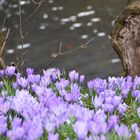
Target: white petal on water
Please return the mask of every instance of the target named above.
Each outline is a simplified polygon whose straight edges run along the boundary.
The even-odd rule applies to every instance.
[[[103,37],[107,34],[104,32],[100,32],[96,35],[99,37]]]
[[[53,53],[51,55],[52,58],[56,58],[58,55],[59,54]]]
[[[74,28],[78,28],[82,26],[82,23],[75,23],[72,25]]]
[[[92,22],[88,22],[87,25],[89,27],[93,25],[93,23]]]
[[[24,0],[20,1],[20,5],[25,5],[26,3],[26,1],[22,1]]]
[[[116,59],[111,59],[111,63],[117,63],[121,61],[119,58],[114,58]]]
[[[99,31],[96,29],[94,29],[93,32],[96,33]]]
[[[14,50],[13,49],[9,49],[5,51],[9,54],[15,53],[14,52]]]
[[[48,16],[45,12],[43,15],[43,19],[47,19],[48,17]]]
[[[63,6],[59,6],[58,8],[59,10],[63,10],[65,8]]]
[[[93,10],[89,11],[87,11],[78,13],[77,16],[78,17],[82,17],[91,15],[95,13],[95,11]]]
[[[70,16],[69,19],[70,21],[75,22],[77,18],[76,16]]]
[[[87,39],[88,37],[88,35],[84,34],[86,35],[81,35],[81,39]]]
[[[41,25],[39,27],[40,31],[41,30],[47,29],[46,28],[48,24],[46,23],[41,23]]]
[[[87,5],[87,10],[91,10],[92,8],[92,6],[90,4],[88,7]]]
[[[52,11],[57,11],[58,9],[58,7],[52,7]]]
[[[71,16],[67,18],[62,18],[61,20],[61,24],[65,25],[64,24],[66,23],[71,22],[76,22],[77,18],[76,16]]]
[[[17,49],[21,50],[19,49],[25,49],[31,47],[31,44],[29,43],[24,43],[26,44],[21,45],[23,44],[17,46]]]
[[[101,19],[97,17],[96,18],[92,18],[91,21],[93,22],[97,22],[101,21]]]
[[[61,21],[61,23],[66,23],[70,21],[70,19],[68,18],[62,18]]]
[[[39,28],[41,30],[45,30],[46,28],[46,26],[42,25],[40,25]]]
[[[3,32],[7,30],[6,26],[5,28],[4,26],[1,31]]]

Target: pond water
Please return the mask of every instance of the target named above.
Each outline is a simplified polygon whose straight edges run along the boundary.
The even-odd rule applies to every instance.
[[[129,0],[46,0],[34,14],[24,23],[24,22],[29,15],[36,9],[38,5],[34,3],[30,0],[20,0],[22,14],[21,17],[21,22],[25,24],[23,24],[22,28],[22,32],[25,37],[22,41],[21,36],[19,28],[19,8],[17,0],[11,0],[13,1],[6,0],[0,7],[0,23],[2,26],[5,16],[7,17],[4,26],[1,30],[6,32],[10,27],[10,32],[9,37],[7,41],[6,48],[6,62],[8,65],[12,61],[19,62],[22,69],[23,69],[27,66],[30,67],[34,67],[38,72],[47,67],[56,67],[63,68],[66,70],[72,70],[74,69],[81,73],[86,75],[88,79],[92,77],[100,77],[105,78],[108,76],[121,76],[122,70],[120,60],[115,52],[111,47],[110,34],[112,30],[114,20],[121,12],[127,4]],[[78,49],[71,53],[64,53],[66,52],[81,46],[81,45],[87,43],[86,48]],[[61,52],[65,54],[58,57],[56,56],[60,48],[61,45]],[[88,43],[87,42],[92,39],[94,39]],[[35,1],[39,3],[39,0]]]

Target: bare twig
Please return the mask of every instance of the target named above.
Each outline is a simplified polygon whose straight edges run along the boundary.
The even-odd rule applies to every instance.
[[[1,56],[4,50],[5,45],[8,38],[10,32],[10,28],[9,28],[6,34],[5,39],[0,51],[0,56]]]
[[[4,20],[2,24],[2,30],[4,28],[7,17],[5,16]]]
[[[96,38],[94,37],[93,36],[90,40],[78,47],[70,50],[62,53],[61,51],[62,49],[62,42],[60,42],[60,45],[59,50],[55,57],[51,59],[47,65],[46,64],[46,69],[52,62],[56,61],[55,60],[58,56],[62,56],[68,54],[69,54],[76,51],[80,49],[83,49],[89,47],[87,45]]]
[[[60,56],[64,55],[77,51],[77,50],[86,48],[89,43],[96,38],[94,37],[93,36],[90,40],[78,47],[70,50],[62,53],[61,51],[59,54],[60,55],[62,55]]]
[[[21,38],[23,39],[24,37],[22,29],[22,9],[20,4],[20,0],[18,0],[19,10],[19,22],[20,34]]]

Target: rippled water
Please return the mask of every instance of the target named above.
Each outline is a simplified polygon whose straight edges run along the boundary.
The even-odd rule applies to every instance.
[[[0,22],[2,26],[5,16],[7,16],[7,21],[6,19],[5,26],[1,29],[6,32],[9,27],[10,29],[10,35],[7,41],[6,56],[6,61],[8,65],[12,61],[19,61],[20,63],[24,61],[23,69],[27,66],[35,67],[39,71],[49,65],[49,67],[59,67],[68,70],[76,69],[78,71],[83,74],[86,74],[88,78],[92,76],[93,77],[98,77],[117,76],[121,74],[122,70],[120,60],[114,51],[111,46],[111,42],[109,38],[110,33],[111,33],[115,17],[120,14],[123,9],[127,4],[128,0],[66,0],[49,0],[45,1],[38,11],[22,26],[23,31],[23,35],[27,35],[22,42],[21,37],[19,31],[19,9],[18,5],[17,0],[11,0],[13,1],[6,0],[0,7]],[[21,0],[20,2],[22,10],[22,23],[34,10],[37,6],[30,0]],[[87,45],[87,48],[78,50],[68,54],[61,56],[57,57],[50,65],[49,62],[56,57],[61,43],[62,47],[61,51],[65,52],[80,46],[82,44],[88,42],[91,38],[95,38]]]

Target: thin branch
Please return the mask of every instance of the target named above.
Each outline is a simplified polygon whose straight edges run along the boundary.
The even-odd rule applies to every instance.
[[[5,37],[5,40],[1,48],[0,53],[0,57],[2,55],[6,42],[8,38],[10,32],[10,28],[9,28]]]
[[[20,31],[20,35],[22,39],[24,38],[22,28],[22,11],[20,3],[20,0],[18,0],[19,4],[19,25]]]
[[[2,30],[4,28],[7,17],[5,16],[2,26]]]
[[[63,55],[69,54],[76,51],[80,49],[82,49],[86,48],[89,43],[95,39],[95,37],[92,37],[91,39],[82,45],[78,47],[68,51],[62,53],[61,51],[59,54],[60,55],[62,56]]]
[[[83,49],[89,47],[87,45],[96,38],[94,37],[91,38],[91,39],[82,45],[78,47],[71,50],[67,51],[63,53],[61,52],[62,48],[62,42],[60,42],[60,45],[59,50],[56,56],[50,60],[48,64],[46,65],[46,69],[52,62],[56,61],[55,60],[58,56],[62,56],[68,54],[69,54],[76,51],[80,49]]]

